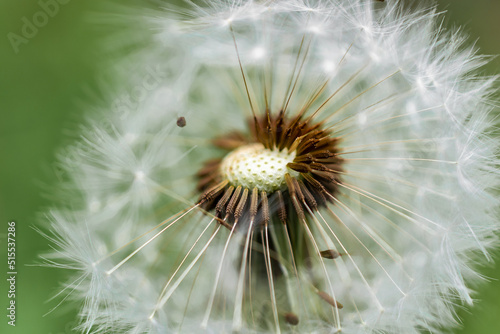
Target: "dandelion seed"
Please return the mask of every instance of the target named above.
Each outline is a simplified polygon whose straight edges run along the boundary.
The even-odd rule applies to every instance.
[[[456,35],[436,30],[434,8],[408,12],[396,1],[215,1],[187,10],[165,10],[150,20],[160,31],[144,62],[156,59],[166,75],[138,102],[137,111],[124,117],[106,116],[111,126],[93,122],[81,140],[62,161],[73,196],[68,209],[50,212],[57,248],[49,263],[76,271],[66,291],[82,304],[80,330],[95,333],[232,333],[359,333],[363,332],[412,333],[454,325],[453,303],[472,303],[468,282],[477,278],[476,263],[488,258],[488,250],[496,240],[498,199],[492,193],[499,186],[497,146],[490,137],[492,78],[482,78],[473,72],[485,62]],[[176,109],[191,113],[189,128],[183,116],[170,123]]]
[[[176,122],[177,126],[181,128],[186,126],[187,123],[185,117],[179,117]]]

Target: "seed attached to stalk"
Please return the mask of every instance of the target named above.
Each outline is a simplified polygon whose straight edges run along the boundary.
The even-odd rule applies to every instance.
[[[241,274],[246,271],[242,268],[249,267],[248,271],[260,273],[256,280],[267,279],[271,294],[271,301],[275,322],[278,323],[278,308],[285,307],[278,304],[275,294],[276,285],[286,268],[293,267],[298,278],[296,266],[307,266],[313,253],[320,258],[334,259],[340,256],[338,252],[331,250],[312,252],[313,247],[317,247],[315,239],[311,239],[309,224],[316,212],[332,203],[341,184],[342,160],[338,146],[339,141],[330,130],[323,129],[323,124],[313,122],[312,118],[302,119],[302,113],[288,119],[283,111],[274,115],[267,111],[263,116],[253,118],[249,123],[250,135],[234,132],[213,141],[213,145],[226,151],[224,158],[208,160],[198,172],[198,189],[201,194],[198,204],[207,211],[213,213],[220,223],[232,232],[238,233],[248,240],[243,250]],[[329,282],[322,288],[329,288],[330,294],[319,289],[321,278],[314,278],[303,284],[310,284],[319,297],[330,304],[334,319],[338,319],[338,310],[344,306],[336,300]],[[299,322],[299,316],[293,312],[285,312],[282,321],[295,327]],[[287,243],[288,260],[283,259],[278,245],[283,242]],[[284,226],[283,236],[270,233],[270,229],[276,230],[280,226]],[[241,284],[251,286],[251,282],[240,278]],[[288,296],[289,304],[299,296]],[[249,257],[253,257],[252,262],[247,263]]]

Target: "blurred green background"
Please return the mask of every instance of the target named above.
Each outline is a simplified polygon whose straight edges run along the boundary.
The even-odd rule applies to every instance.
[[[71,329],[74,325],[75,312],[63,305],[60,309],[43,317],[56,303],[46,301],[56,292],[64,277],[64,271],[29,265],[37,262],[36,255],[48,249],[48,242],[31,228],[38,224],[37,214],[51,202],[43,196],[45,184],[53,184],[55,180],[51,171],[57,150],[67,144],[83,116],[82,102],[92,104],[88,91],[98,91],[97,83],[105,58],[102,46],[104,38],[118,29],[112,26],[97,26],[91,23],[92,13],[112,13],[102,5],[103,0],[59,0],[67,3],[59,6],[58,12],[39,28],[36,35],[22,43],[16,53],[8,40],[8,33],[13,32],[20,35],[24,17],[31,19],[41,8],[37,0],[0,0],[0,237],[1,243],[0,260],[3,273],[0,287],[1,333],[31,333],[54,334],[72,333]],[[477,44],[485,54],[500,54],[500,0],[443,0],[438,2],[440,10],[447,10],[446,23],[451,26],[463,26],[472,37],[471,42],[478,38]],[[484,269],[482,273],[493,280],[489,284],[483,285],[476,296],[478,303],[473,309],[459,311],[464,326],[455,333],[471,333],[498,334],[500,329],[500,252],[496,252],[497,264]],[[7,222],[14,220],[17,225],[17,326],[13,328],[7,325],[6,310],[7,305],[6,262],[6,240]],[[500,72],[500,59],[495,59],[485,69],[485,73],[495,74]],[[120,3],[150,6],[154,6],[151,1],[123,0]]]

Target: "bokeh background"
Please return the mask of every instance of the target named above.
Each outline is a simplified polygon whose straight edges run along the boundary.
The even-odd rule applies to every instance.
[[[48,242],[31,227],[39,225],[39,213],[51,203],[50,190],[56,179],[53,171],[56,152],[77,136],[78,124],[84,117],[86,104],[91,105],[96,92],[100,90],[98,83],[105,64],[110,60],[106,48],[106,37],[118,32],[118,26],[96,24],[92,18],[98,13],[103,17],[114,17],[113,8],[105,5],[103,0],[62,0],[57,13],[47,21],[27,43],[20,44],[16,53],[9,41],[7,33],[12,32],[21,35],[24,16],[30,20],[41,8],[38,0],[0,0],[0,245],[0,266],[1,270],[0,295],[0,333],[23,333],[60,334],[73,333],[75,311],[68,305],[64,304],[55,311],[44,316],[57,302],[47,302],[58,290],[59,283],[64,280],[65,271],[35,266],[37,255],[49,248]],[[484,54],[500,54],[500,0],[439,0],[439,10],[447,10],[445,24],[449,26],[460,26],[471,36],[470,43],[476,43]],[[497,263],[484,268],[482,274],[491,279],[491,283],[482,285],[476,294],[477,304],[473,309],[464,308],[458,311],[462,321],[461,327],[452,333],[471,333],[496,334],[500,332],[500,251],[495,254]],[[6,309],[7,305],[7,275],[6,242],[7,222],[14,220],[17,225],[17,327],[7,326]],[[500,74],[500,59],[494,59],[483,71],[488,74]],[[157,6],[159,1],[123,0],[119,3],[153,7]]]

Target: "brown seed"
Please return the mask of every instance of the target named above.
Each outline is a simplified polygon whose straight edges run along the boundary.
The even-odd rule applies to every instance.
[[[291,312],[287,312],[289,313],[285,313],[285,321],[289,324],[294,326],[298,325],[299,321],[299,320],[298,316],[295,313]]]
[[[227,214],[232,215],[234,212],[235,206],[236,208],[237,201],[239,198],[242,187],[240,186],[238,186],[234,192],[226,208],[226,210]]]
[[[317,190],[320,192],[327,192],[325,187],[317,180],[312,176],[307,174],[303,174],[304,179],[310,184]]]
[[[286,208],[283,196],[281,191],[279,189],[278,192],[278,215],[280,219],[280,221],[284,224],[286,224],[287,216]]]
[[[245,205],[246,205],[249,192],[248,188],[244,188],[242,195],[238,204],[235,210],[234,215],[235,218],[238,219],[240,218],[244,211]]]
[[[332,306],[338,308],[338,309],[342,309],[343,307],[343,305],[328,294],[326,292],[322,291],[318,291],[317,293],[319,297],[325,301]]]
[[[294,186],[298,200],[302,203],[305,203],[305,199],[304,194],[303,194],[298,182],[296,178],[292,178],[292,182]]]
[[[199,203],[203,203],[208,202],[211,200],[224,189],[228,182],[227,180],[224,181],[219,183],[214,186],[206,191],[205,192],[201,197]]]
[[[299,162],[310,163],[314,161],[315,159],[312,154],[308,153],[308,154],[301,155],[296,157],[294,160],[295,162]]]
[[[254,219],[257,214],[258,208],[258,189],[256,188],[255,187],[252,191],[250,202],[250,206],[249,210],[251,218],[252,219]]]
[[[328,169],[324,164],[318,163],[314,163],[314,162],[310,164],[310,168],[315,170],[322,171],[328,171]]]
[[[293,162],[287,164],[287,167],[300,173],[307,173],[310,171],[310,167],[306,164],[302,163],[293,163]]]
[[[270,221],[269,210],[268,200],[267,195],[265,191],[262,191],[261,194],[261,201],[263,221],[265,225],[266,224]]]
[[[292,203],[294,207],[299,219],[305,223],[305,214],[303,209],[296,196],[297,195],[293,195],[292,198]]]
[[[321,251],[320,253],[323,258],[331,259],[335,259],[339,257],[340,255],[337,251],[330,249],[329,250]]]
[[[186,121],[185,117],[179,117],[176,122],[177,126],[181,128],[186,126]]]
[[[326,159],[334,156],[334,153],[333,153],[328,150],[322,150],[324,151],[320,151],[313,154],[314,158],[322,159]]]
[[[216,212],[222,212],[226,206],[226,205],[230,198],[234,190],[234,186],[229,186],[231,187],[227,188],[223,196],[219,201],[216,206]]]
[[[307,188],[305,184],[304,184],[302,180],[299,180],[298,182],[301,190],[307,203],[311,209],[316,210],[317,210],[317,203],[315,199],[311,193]]]

